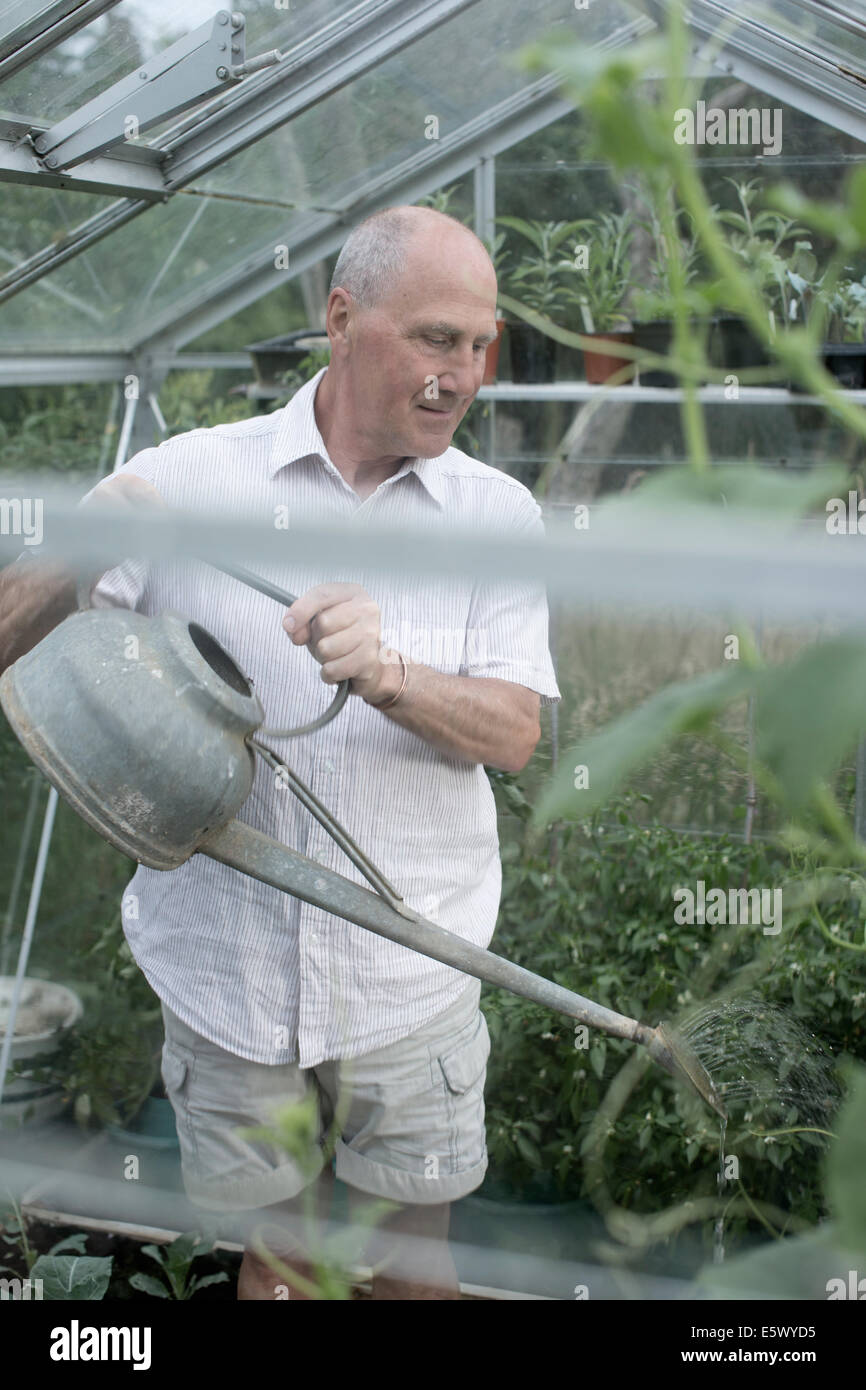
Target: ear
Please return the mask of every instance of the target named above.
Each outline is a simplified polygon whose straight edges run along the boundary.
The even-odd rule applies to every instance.
[[[340,287],[335,287],[329,295],[326,313],[326,328],[332,351],[347,348],[351,340],[351,329],[355,306],[348,292]]]

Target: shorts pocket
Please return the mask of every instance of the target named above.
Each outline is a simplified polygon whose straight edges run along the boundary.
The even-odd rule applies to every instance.
[[[183,1162],[188,1164],[195,1154],[195,1143],[189,1116],[189,1085],[193,1075],[194,1055],[181,1046],[166,1040],[163,1047],[161,1071],[166,1093],[174,1111],[176,1127]]]
[[[483,1013],[479,1011],[477,1024],[473,1033],[448,1052],[439,1056],[439,1063],[448,1089],[453,1093],[459,1095],[465,1094],[484,1077],[490,1050],[490,1039],[486,1019]]]
[[[172,1042],[166,1040],[163,1047],[161,1068],[163,1081],[169,1098],[173,1101],[185,1092],[187,1081],[191,1073],[194,1060],[193,1055]]]

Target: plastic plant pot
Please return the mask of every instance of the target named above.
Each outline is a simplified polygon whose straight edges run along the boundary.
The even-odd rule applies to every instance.
[[[634,345],[643,351],[658,356],[669,356],[672,346],[674,326],[671,319],[659,319],[650,321],[634,323],[633,336]],[[660,368],[646,368],[638,365],[640,385],[673,388],[680,384],[676,373]]]
[[[674,324],[673,319],[657,319],[633,324],[634,345],[638,348],[659,357],[669,356],[673,350]],[[638,366],[640,384],[653,387],[676,388],[682,384],[676,372],[661,368],[646,368]],[[716,319],[690,319],[690,332],[695,335],[702,332],[707,340],[714,330]]]
[[[838,382],[843,389],[852,390],[866,389],[866,342],[854,343],[824,343],[822,351],[822,362],[826,369]]]
[[[842,342],[827,342],[822,345],[820,356],[822,365],[836,381],[840,388],[846,390],[859,390],[866,389],[866,343],[860,342],[846,343]],[[787,383],[790,392],[797,394],[808,394],[807,390],[799,381],[792,379]]]
[[[123,1126],[107,1125],[108,1132],[115,1138],[128,1145],[138,1144],[147,1148],[166,1151],[179,1148],[174,1111],[171,1101],[167,1097],[150,1095],[136,1115]]]
[[[739,316],[722,315],[715,321],[710,342],[710,360],[714,365],[734,373],[745,369],[770,366],[771,360],[761,341],[755,336],[747,322]],[[788,386],[787,380],[781,376],[760,383],[767,386]]]
[[[512,378],[515,383],[550,383],[555,381],[557,341],[526,322],[508,324],[509,340],[512,370]]]
[[[304,329],[247,345],[244,349],[251,354],[257,380],[260,384],[267,385],[278,381],[281,374],[296,366],[310,351],[329,347],[327,336],[313,329]]]

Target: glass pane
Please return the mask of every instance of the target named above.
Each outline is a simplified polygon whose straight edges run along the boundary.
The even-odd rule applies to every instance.
[[[214,17],[220,7],[218,0],[185,0],[182,7],[167,6],[164,0],[125,0],[0,85],[0,110],[42,123],[59,121],[160,51]],[[247,57],[275,47],[286,54],[312,35],[339,22],[352,11],[369,7],[354,0],[291,0],[290,9],[276,8],[272,0],[246,0],[241,9],[246,21]]]
[[[75,317],[63,328],[62,312],[35,288],[19,295],[0,311],[0,346],[19,346],[22,340],[37,347],[47,334],[67,340],[131,343],[187,309],[195,308],[220,276],[228,280],[244,258],[293,241],[318,213],[341,211],[363,188],[429,148],[428,117],[437,117],[441,138],[451,135],[526,87],[528,76],[510,61],[534,35],[552,31],[569,34],[577,22],[591,43],[634,14],[620,3],[578,14],[561,0],[542,0],[533,8],[531,25],[522,6],[503,12],[500,0],[482,1],[228,162],[204,180],[204,190],[265,201],[205,199],[181,193],[167,205],[154,207],[101,243],[97,251],[100,276],[108,294],[104,320],[97,325]],[[78,257],[47,277],[67,291],[86,296],[89,272]]]
[[[856,0],[848,0],[847,4],[825,6],[812,0],[748,0],[731,3],[715,3],[710,8],[720,12],[720,24],[725,15],[744,21],[743,29],[752,27],[750,22],[763,27],[771,39],[775,33],[794,43],[806,52],[827,58],[842,65],[847,75],[851,75],[852,66],[858,68],[862,78],[866,64],[866,13]],[[740,27],[734,24],[734,34]],[[724,18],[725,26],[731,20]]]

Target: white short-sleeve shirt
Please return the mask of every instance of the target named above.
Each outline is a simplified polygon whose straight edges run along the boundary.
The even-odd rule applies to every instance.
[[[466,526],[530,536],[543,530],[540,508],[523,484],[451,447],[439,457],[408,459],[362,503],[330,459],[316,424],[313,403],[321,371],[278,412],[246,421],[191,432],[139,453],[122,468],[151,482],[172,507],[287,519],[285,565],[246,565],[297,596],[318,583],[335,580],[361,582],[380,607],[383,642],[445,674],[498,678],[531,688],[549,704],[560,697],[549,651],[547,598],[541,585],[342,572],[292,564],[292,519],[338,517],[358,526]],[[124,895],[124,929],[135,959],[159,997],[190,1027],[239,1056],[265,1063],[297,1062],[303,1067],[366,1053],[411,1033],[449,1007],[467,987],[466,975],[197,854],[171,873],[139,866]],[[327,806],[412,908],[463,938],[486,947],[494,931],[502,888],[494,794],[483,766],[446,755],[352,694],[338,717],[313,735],[270,743]],[[209,631],[254,682],[269,727],[293,727],[322,712],[334,694],[311,654],[285,636],[281,605],[204,564],[180,560],[158,566],[130,560],[110,570],[92,591],[93,606],[120,605],[149,614],[176,609]],[[358,883],[366,881],[326,833],[259,759],[253,790],[239,818]]]

